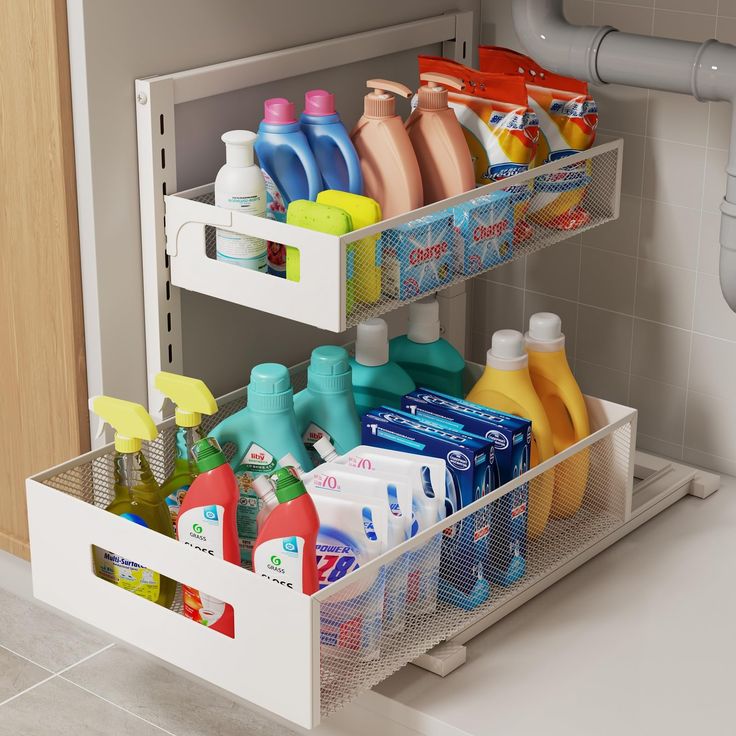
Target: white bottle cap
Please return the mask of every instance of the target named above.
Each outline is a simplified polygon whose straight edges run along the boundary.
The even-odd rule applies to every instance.
[[[298,478],[300,478],[303,473],[303,469],[299,462],[292,453],[286,453],[279,461],[279,465],[282,467],[290,467],[294,469]]]
[[[540,312],[531,316],[529,324],[529,330],[526,335],[526,345],[529,350],[540,352],[556,352],[564,349],[565,343],[565,338],[561,328],[561,320],[559,316],[553,313],[547,312]]]
[[[386,323],[383,319],[375,318],[358,324],[355,351],[355,359],[357,363],[366,366],[380,366],[386,364],[389,359],[388,332]]]
[[[323,436],[313,444],[314,449],[320,456],[323,460],[328,461],[335,459],[338,456],[335,448],[332,444],[327,436]]]
[[[221,140],[226,144],[226,163],[231,166],[240,167],[251,167],[254,163],[254,155],[253,150],[255,141],[257,137],[255,133],[247,130],[235,130],[223,133]]]
[[[436,342],[440,337],[439,304],[437,298],[433,296],[426,299],[414,302],[409,305],[409,326],[407,336],[410,341],[424,344]]]
[[[528,359],[525,350],[524,337],[520,331],[507,329],[494,332],[490,348],[487,353],[487,366],[503,370],[516,370],[528,366]]]
[[[252,482],[251,486],[261,500],[265,500],[267,496],[275,491],[275,486],[274,484],[267,475],[257,476]]]

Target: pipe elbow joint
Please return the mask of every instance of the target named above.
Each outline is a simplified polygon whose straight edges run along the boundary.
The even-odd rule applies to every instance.
[[[512,11],[515,30],[528,54],[542,65],[559,74],[581,78],[597,84],[605,84],[598,74],[597,65],[598,49],[605,36],[617,29],[610,26],[575,26],[567,22],[564,16],[561,0],[513,0]]]

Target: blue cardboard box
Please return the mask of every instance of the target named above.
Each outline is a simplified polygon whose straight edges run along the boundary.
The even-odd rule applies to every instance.
[[[382,284],[383,293],[392,298],[408,299],[421,294],[435,291],[451,281],[454,275],[453,261],[454,255],[454,235],[451,216],[445,211],[423,217],[384,231],[379,242],[381,256]]]
[[[446,428],[481,436],[493,440],[499,486],[509,482],[529,469],[531,446],[531,421],[428,389],[418,389],[402,398],[402,409],[421,420],[442,422]],[[502,585],[509,585],[522,577],[526,570],[528,484],[524,483],[492,504],[491,531],[485,570],[490,580]]]
[[[493,483],[495,464],[494,443],[486,439],[444,428],[432,422],[425,422],[407,413],[386,407],[382,407],[365,414],[362,420],[362,442],[366,445],[440,458],[446,461],[446,476],[447,492],[454,510],[459,510],[495,489]],[[483,575],[483,566],[488,554],[490,527],[489,506],[486,507],[445,529],[440,564],[440,598],[463,608],[470,609],[482,604],[488,597],[490,585]]]
[[[514,200],[510,193],[503,191],[496,191],[453,207],[453,225],[455,237],[456,269],[458,273],[467,275],[481,272],[511,259],[513,254],[514,224]]]

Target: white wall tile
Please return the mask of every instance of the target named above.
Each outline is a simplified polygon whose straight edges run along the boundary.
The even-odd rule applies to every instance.
[[[700,229],[700,243],[697,267],[699,271],[710,274],[717,275],[719,271],[720,247],[720,233],[721,215],[717,212],[703,211]]]
[[[614,369],[619,371],[628,372],[630,364],[633,318],[583,305],[579,308],[576,359]]]
[[[580,303],[633,315],[634,306],[636,271],[637,260],[633,257],[590,248],[583,246],[581,256]]]
[[[490,346],[490,338],[484,333],[472,331],[470,336],[469,349],[467,359],[473,362],[485,364],[487,351]]]
[[[728,150],[709,148],[706,153],[705,178],[703,193],[703,210],[718,211],[725,194],[726,186],[726,175],[725,171],[728,157]]]
[[[573,241],[565,241],[556,245],[546,248],[527,257],[526,288],[537,292],[570,299],[577,299],[578,292],[580,265],[580,243]]]
[[[575,356],[578,312],[578,303],[530,291],[527,291],[524,308],[524,331],[528,330],[529,319],[535,313],[544,311],[556,313],[561,319],[565,340],[566,352],[569,360],[573,360]]]
[[[692,353],[690,359],[690,368],[689,389],[703,393],[712,394],[718,396],[731,396],[736,394],[736,343],[695,333],[693,337]]]
[[[736,313],[733,313],[723,297],[718,276],[698,273],[697,277],[694,322],[694,329],[698,332],[736,342]]]
[[[577,358],[575,362],[574,373],[582,392],[586,394],[624,405],[628,405],[628,376],[625,372],[614,370],[604,366],[588,363]]]
[[[632,374],[685,388],[687,382],[691,335],[690,331],[638,319],[634,320],[634,332],[631,369]]]
[[[635,376],[631,376],[629,401],[631,405],[639,410],[638,423],[638,431],[645,435],[663,440],[670,443],[678,444],[682,442],[685,419],[686,389]]]
[[[642,189],[642,181],[644,161],[644,137],[639,135],[625,134],[613,131],[609,131],[602,127],[597,134],[597,143],[604,143],[615,139],[622,138],[624,142],[622,181],[622,193],[627,195],[640,196]]]
[[[688,95],[653,90],[650,92],[646,134],[651,137],[656,137],[686,143],[705,146],[707,141],[709,109],[707,105]]]
[[[736,43],[736,0],[720,0],[720,7],[717,21],[716,38],[720,41],[726,43]]]
[[[692,325],[695,279],[695,271],[681,269],[650,261],[640,260],[638,268],[635,313],[638,317],[690,330]]]
[[[605,122],[606,129],[642,135],[645,133],[647,110],[648,91],[644,89],[615,85],[590,86],[590,93],[597,102],[599,111],[599,120]]]
[[[704,164],[706,148],[652,138],[648,138],[644,165],[643,194],[644,198],[687,207],[699,207],[703,190]]]
[[[736,396],[724,397],[689,391],[687,399],[687,418],[685,434],[685,447],[729,459],[736,459],[736,403]]]
[[[596,0],[594,10],[594,21],[596,25],[610,25],[623,32],[636,33],[650,35],[653,22],[654,11],[651,2],[636,8],[633,4],[627,5],[620,5]]]
[[[639,257],[685,268],[695,268],[697,263],[701,210],[645,200],[642,207],[641,227],[639,245]]]
[[[582,235],[582,244],[613,252],[631,255],[636,255],[638,238],[641,206],[641,198],[627,195],[621,195],[619,218],[603,225],[586,231]]]
[[[723,474],[736,475],[736,459],[729,459],[706,453],[686,447],[684,447],[683,454],[683,461],[686,463],[707,468],[716,473]]]
[[[708,15],[703,15],[696,13],[686,13],[664,10],[660,10],[658,2],[654,17],[654,32],[655,36],[700,42],[713,37],[716,31],[716,19],[714,14]],[[705,0],[706,5],[713,0]]]

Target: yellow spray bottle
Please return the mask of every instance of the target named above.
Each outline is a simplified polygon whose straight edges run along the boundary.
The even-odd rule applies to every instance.
[[[140,404],[104,396],[90,398],[90,409],[115,429],[114,480],[114,501],[106,508],[109,512],[174,539],[169,515],[158,486],[142,449],[142,440],[153,441],[159,432],[149,414]],[[173,603],[176,586],[176,582],[110,551],[95,548],[95,563],[98,576],[140,596],[168,608]]]
[[[177,454],[173,471],[161,487],[161,494],[167,505],[174,531],[183,498],[198,473],[197,467],[191,451],[195,443],[204,437],[201,428],[202,414],[213,415],[218,409],[216,401],[209,389],[202,380],[167,372],[160,372],[155,376],[154,386],[175,404],[175,422],[177,426],[176,443]]]
[[[531,420],[532,428],[531,466],[533,467],[554,455],[553,436],[548,417],[531,381],[523,334],[514,330],[500,330],[493,334],[491,347],[487,355],[487,365],[481,377],[467,396],[467,400],[503,412],[516,415]],[[529,502],[528,533],[533,539],[543,532],[549,518],[554,492],[554,471],[547,471],[530,482]]]

